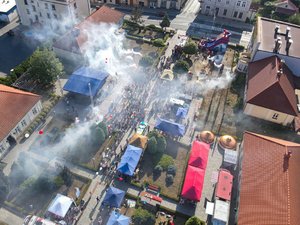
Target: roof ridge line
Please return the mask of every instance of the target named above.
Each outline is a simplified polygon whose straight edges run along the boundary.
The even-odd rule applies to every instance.
[[[286,171],[287,187],[287,212],[288,210],[287,221],[288,219],[287,224],[290,225],[291,223],[291,217],[290,219],[291,215],[290,199],[290,188],[289,173],[288,166]],[[286,155],[288,152],[288,150],[286,145],[285,149],[286,147]]]

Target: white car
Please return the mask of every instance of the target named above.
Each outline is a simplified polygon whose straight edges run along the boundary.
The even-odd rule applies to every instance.
[[[148,123],[147,123],[143,121],[141,122],[140,122],[137,128],[137,132],[135,133],[142,135],[144,135],[146,131],[147,126],[148,128]]]
[[[44,219],[33,215],[28,215],[24,220],[23,225],[57,225],[57,224],[49,220]]]

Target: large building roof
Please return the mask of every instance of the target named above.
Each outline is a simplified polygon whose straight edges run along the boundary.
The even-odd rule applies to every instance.
[[[281,63],[280,59],[276,56],[272,56],[260,60],[249,63],[248,72],[248,78],[247,93],[246,102],[266,108],[274,110],[295,116],[299,115],[297,107],[297,99],[295,93],[295,85],[293,81],[297,79],[285,64]],[[282,74],[278,75],[279,68],[282,68]]]
[[[82,22],[75,26],[73,30],[69,32],[64,35],[54,43],[54,47],[79,54],[80,54],[82,49],[81,48],[87,40],[87,36],[85,32],[86,28],[87,30],[91,24],[99,24],[104,23],[115,24],[119,23],[124,16],[124,14],[116,10],[111,8],[104,5],[88,17]]]
[[[0,137],[0,141],[4,139],[11,131],[20,121],[32,108],[40,99],[40,96],[32,93],[23,91],[10,87],[0,84]]]
[[[289,50],[289,56],[300,58],[300,43],[297,38],[300,36],[300,26],[281,21],[273,20],[268,18],[258,17],[257,28],[257,40],[260,44],[258,48],[258,50],[260,50],[268,52],[273,52],[275,45],[275,36],[274,36],[276,24],[280,26],[280,30],[281,34],[286,32],[286,28],[289,26],[290,30],[289,34],[291,35],[293,42]],[[282,45],[278,54],[287,55],[285,50],[286,48],[286,41],[284,36],[279,36],[277,37],[281,37],[282,43]]]
[[[244,137],[241,180],[240,189],[240,198],[238,214],[238,225],[245,225],[261,224],[268,225],[280,225],[284,224],[295,225],[299,224],[300,218],[300,178],[299,174],[300,168],[300,144],[249,132],[245,132]],[[290,157],[288,156],[289,150],[291,153]]]

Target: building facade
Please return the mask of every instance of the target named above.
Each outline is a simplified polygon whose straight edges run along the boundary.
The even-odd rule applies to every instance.
[[[90,15],[90,0],[16,0],[17,8],[22,24],[28,26],[35,23],[44,24],[52,24],[56,22],[61,23],[68,19],[71,20],[71,23],[76,23],[83,20],[85,18]]]
[[[226,18],[235,20],[244,21],[249,17],[249,11],[252,0],[203,0],[201,4],[201,14],[213,16]]]
[[[7,0],[5,1],[0,2],[0,21],[8,23],[10,22],[18,17],[18,13],[17,13],[15,0]]]
[[[121,5],[134,6],[146,7],[155,8],[176,9],[179,10],[183,7],[183,4],[187,1],[185,0],[91,0],[91,3],[94,5],[105,4],[105,3]]]

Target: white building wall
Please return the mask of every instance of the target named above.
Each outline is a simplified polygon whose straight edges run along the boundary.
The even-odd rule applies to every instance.
[[[222,17],[241,21],[245,21],[249,14],[249,11],[252,0],[203,0],[201,4],[201,13],[203,14],[212,16],[215,15],[218,17]]]
[[[17,8],[22,24],[28,26],[33,23],[38,22],[42,24],[52,24],[55,22],[60,23],[64,23],[69,18],[72,23],[77,23],[85,18],[90,15],[90,2],[87,0],[60,0],[62,1],[54,0],[16,0]]]
[[[7,143],[7,139],[10,135],[16,139],[20,137],[20,136],[30,124],[42,110],[42,106],[41,101],[38,101],[35,105],[19,122],[10,132],[4,139],[0,141],[0,159],[2,154],[3,155],[10,146],[8,142]]]
[[[295,117],[284,113],[269,109],[259,106],[247,103],[244,109],[244,113],[251,116],[265,120],[279,124],[281,124],[285,126],[291,124],[293,121]]]

